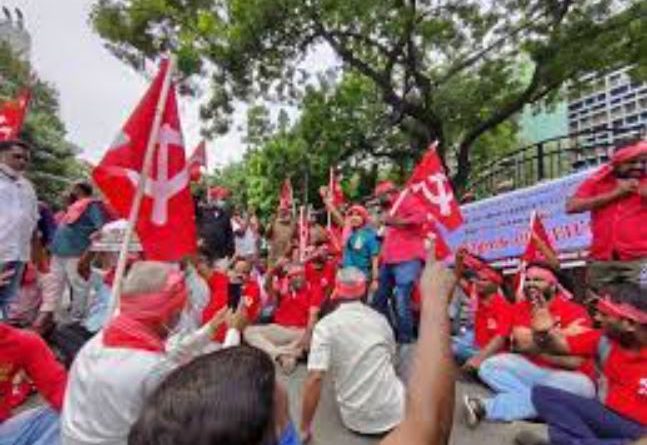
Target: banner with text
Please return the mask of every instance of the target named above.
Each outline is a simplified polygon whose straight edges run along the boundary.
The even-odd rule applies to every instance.
[[[461,210],[464,218],[462,229],[447,235],[447,240],[454,251],[461,246],[466,246],[471,252],[491,261],[517,257],[522,254],[529,235],[529,223],[532,211],[536,210],[544,223],[553,244],[560,253],[587,250],[590,244],[590,216],[588,212],[571,215],[566,214],[565,209],[566,200],[593,170],[587,170],[561,178],[504,194],[462,206]]]

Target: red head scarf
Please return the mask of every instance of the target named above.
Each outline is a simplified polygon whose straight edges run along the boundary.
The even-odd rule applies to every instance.
[[[355,213],[359,215],[362,219],[364,225],[365,224],[369,221],[370,216],[366,208],[360,205],[355,204],[350,207],[348,211],[348,215]]]
[[[119,315],[112,320],[105,329],[103,336],[104,346],[137,349],[159,352],[164,352],[164,340],[156,331],[160,326],[170,322],[173,316],[179,313],[186,304],[188,293],[183,274],[178,271],[171,271],[168,276],[164,288],[157,292],[142,294],[125,294],[121,296]]]

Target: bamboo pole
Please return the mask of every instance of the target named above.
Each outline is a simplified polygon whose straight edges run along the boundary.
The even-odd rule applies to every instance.
[[[159,99],[158,100],[150,133],[146,148],[142,169],[128,219],[128,223],[122,244],[120,250],[112,290],[112,294],[111,299],[113,307],[110,313],[114,313],[118,308],[121,295],[121,288],[128,256],[128,248],[134,232],[138,217],[146,185],[150,175],[153,159],[165,108],[171,85],[172,75],[175,63],[175,56],[170,56],[166,74],[163,81]]]

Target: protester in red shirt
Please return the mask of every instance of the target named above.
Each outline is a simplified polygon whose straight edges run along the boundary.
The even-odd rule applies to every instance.
[[[452,337],[452,347],[454,355],[458,362],[463,364],[463,369],[468,372],[476,372],[484,360],[506,348],[511,331],[512,323],[512,313],[511,306],[502,293],[503,278],[500,273],[488,266],[486,262],[470,254],[464,250],[458,250],[456,261],[457,265],[456,270],[459,275],[459,279],[467,279],[468,287],[473,288],[470,297],[475,298],[476,308],[474,320],[474,331],[469,330],[458,336]]]
[[[618,280],[631,281],[643,287],[647,286],[647,212],[647,141],[641,141],[625,145],[618,149],[613,156],[610,164],[602,167],[580,185],[574,196],[567,202],[567,212],[572,213],[591,211],[591,228],[593,237],[590,252],[590,263],[588,269],[588,284],[597,290]]]
[[[544,345],[545,350],[555,353],[580,355],[595,359],[600,369],[598,400],[579,397],[555,388],[540,386],[534,387],[532,399],[539,415],[549,426],[550,443],[560,444],[577,443],[615,444],[632,442],[647,435],[647,292],[632,283],[622,283],[608,289],[597,305],[602,331],[578,327],[567,336],[548,321],[546,325],[547,339]],[[522,443],[536,445],[549,442],[539,439],[531,433],[525,432],[519,436]]]
[[[323,245],[316,248],[314,252],[309,257],[306,262],[305,267],[306,280],[310,283],[319,285],[324,294],[325,299],[329,296],[334,287],[337,261],[333,258],[330,258],[328,246]]]
[[[278,363],[286,374],[293,372],[295,368],[297,359],[309,348],[313,328],[318,318],[320,308],[323,298],[323,292],[318,284],[307,281],[303,265],[295,263],[288,264],[287,260],[284,258],[279,260],[275,266],[268,273],[266,289],[271,299],[277,303],[273,324],[248,327],[244,333],[245,339],[249,344],[265,351]],[[288,284],[287,289],[277,290],[273,284],[275,275],[284,267]]]
[[[543,324],[548,313],[556,328],[567,330],[577,325],[591,326],[591,320],[584,308],[573,302],[567,300],[560,291],[560,284],[555,272],[547,265],[533,262],[527,269],[524,290],[525,299],[513,305],[512,340],[511,349],[517,353],[504,353],[493,356],[484,361],[479,368],[479,376],[495,393],[495,397],[489,399],[467,396],[464,401],[464,405],[467,423],[472,427],[477,426],[481,420],[506,421],[534,418],[537,414],[531,400],[531,390],[538,385],[556,387],[584,397],[593,397],[596,390],[591,379],[585,372],[592,371],[590,360],[575,356],[552,354],[544,352],[541,347],[545,339]]]
[[[0,436],[2,443],[26,443],[40,445],[57,443],[59,434],[59,413],[62,407],[67,378],[66,372],[61,364],[57,362],[53,354],[43,340],[33,332],[17,329],[0,322]],[[16,376],[23,371],[34,384],[44,399],[48,402],[48,406],[32,409],[10,418],[13,407],[12,398]]]
[[[258,319],[261,309],[261,299],[260,288],[256,280],[251,277],[251,263],[245,259],[237,259],[228,275],[218,271],[214,271],[209,279],[209,286],[211,294],[211,298],[202,315],[203,323],[207,323],[224,307],[229,305],[235,311],[240,305],[243,309],[243,315],[246,320],[246,324],[253,323]],[[228,326],[222,325],[215,331],[213,339],[220,344],[224,342]]]
[[[425,249],[424,242],[427,236],[426,224],[427,220],[426,213],[419,210],[423,207],[417,198],[411,195],[403,201],[395,215],[390,215],[389,211],[398,194],[397,190],[391,182],[383,182],[376,187],[375,194],[380,201],[385,215],[384,221],[386,228],[382,249],[378,288],[371,305],[389,319],[391,311],[389,307],[392,301],[395,308],[395,320],[394,324],[397,342],[401,344],[408,344],[414,341],[414,330],[411,303],[411,292],[420,275],[425,256]]]

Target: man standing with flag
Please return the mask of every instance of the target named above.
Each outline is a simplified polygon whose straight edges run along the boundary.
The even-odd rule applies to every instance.
[[[26,143],[20,140],[0,141],[0,201],[2,208],[0,215],[0,273],[6,274],[8,281],[5,285],[0,283],[0,318],[3,318],[8,304],[16,295],[25,265],[29,261],[32,236],[38,220],[38,204],[36,194],[30,181],[23,176],[31,157],[31,147]]]

